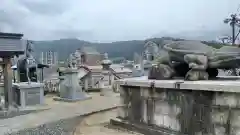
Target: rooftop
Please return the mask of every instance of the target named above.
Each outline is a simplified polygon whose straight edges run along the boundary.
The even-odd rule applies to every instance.
[[[117,73],[132,73],[132,70],[128,68],[124,67],[110,67]]]
[[[21,39],[23,36],[23,34],[15,33],[6,33],[0,32],[0,38],[4,38],[17,39]]]
[[[133,71],[131,69],[127,68],[122,65],[116,64],[112,64],[114,65],[110,65],[110,68],[116,72],[117,73],[130,73]],[[102,66],[100,65],[98,66],[87,66],[87,68],[88,68],[93,72],[102,72]]]

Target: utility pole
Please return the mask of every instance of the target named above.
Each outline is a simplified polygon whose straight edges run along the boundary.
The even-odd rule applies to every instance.
[[[229,24],[230,24],[230,25],[232,29],[232,34],[231,39],[232,45],[235,45],[235,42],[240,32],[240,29],[237,34],[235,32],[236,28],[237,27],[235,26],[240,27],[240,19],[237,14],[231,14],[230,18],[226,18],[224,21],[224,23]],[[230,70],[231,75],[238,76],[237,69],[237,68]]]
[[[235,31],[237,25],[239,28],[240,24],[240,18],[238,18],[237,14],[231,14],[230,18],[226,18],[224,21],[224,23],[228,24],[229,23],[232,29],[232,38],[231,36],[232,41],[232,45],[235,45],[235,42],[237,38],[237,35],[238,37],[240,30],[236,36]]]

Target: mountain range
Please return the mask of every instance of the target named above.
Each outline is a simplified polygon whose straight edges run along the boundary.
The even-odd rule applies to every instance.
[[[136,52],[142,52],[144,48],[145,41],[143,40],[122,41],[121,41],[109,43],[94,43],[76,39],[59,39],[61,40],[45,41],[35,41],[34,44],[35,55],[38,59],[40,57],[41,53],[42,52],[53,51],[58,53],[58,59],[61,60],[65,60],[68,58],[69,54],[75,52],[75,50],[84,46],[90,46],[96,48],[97,51],[101,53],[108,53],[109,57],[124,57],[128,59],[130,59],[133,57],[133,53]]]
[[[35,55],[37,58],[41,58],[40,57],[41,52],[53,51],[58,53],[58,56],[59,60],[65,60],[68,58],[69,54],[75,51],[75,50],[84,46],[90,46],[95,48],[101,53],[108,53],[109,57],[113,58],[116,57],[124,57],[127,59],[132,59],[135,52],[137,53],[141,53],[144,49],[144,44],[148,41],[153,41],[159,45],[163,44],[164,39],[165,40],[175,40],[180,38],[183,39],[198,40],[205,41],[216,40],[216,37],[224,34],[230,32],[225,30],[220,30],[222,31],[197,31],[181,33],[169,34],[166,33],[162,34],[157,34],[152,37],[161,37],[161,38],[151,38],[144,40],[119,41],[108,43],[99,43],[86,41],[75,38],[62,39],[49,41],[35,41],[34,44]],[[167,37],[162,37],[164,35],[170,35]],[[178,37],[176,38],[170,38],[172,37]],[[214,45],[219,45],[215,43],[214,43]],[[212,41],[210,44],[213,45]]]

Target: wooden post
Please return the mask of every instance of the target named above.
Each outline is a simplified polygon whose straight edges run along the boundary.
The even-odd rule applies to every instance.
[[[5,57],[4,59],[3,57],[4,67],[4,87],[5,103],[5,107],[8,108],[13,105],[13,99],[12,84],[12,73],[10,57]]]

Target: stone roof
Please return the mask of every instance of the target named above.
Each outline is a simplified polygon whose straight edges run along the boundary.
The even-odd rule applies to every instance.
[[[0,38],[6,38],[17,39],[21,39],[23,36],[23,34],[15,33],[6,33],[0,32]]]
[[[21,38],[23,37],[23,34],[8,33],[4,33],[0,32],[0,55],[1,57],[12,56],[18,54],[23,54],[24,52],[24,47],[23,49],[24,42]]]
[[[112,70],[117,73],[132,73],[132,70],[128,68],[124,67],[111,67]]]
[[[132,71],[132,70],[121,65],[115,64],[114,64],[109,67],[116,73],[131,73]],[[102,66],[85,66],[88,70],[89,68],[89,71],[96,73],[101,73],[103,71]]]

